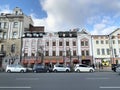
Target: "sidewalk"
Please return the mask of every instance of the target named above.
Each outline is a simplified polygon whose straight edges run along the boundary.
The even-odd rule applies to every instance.
[[[100,69],[98,68],[95,69],[95,71],[102,72],[112,72],[111,67],[103,67],[103,70],[101,67]]]

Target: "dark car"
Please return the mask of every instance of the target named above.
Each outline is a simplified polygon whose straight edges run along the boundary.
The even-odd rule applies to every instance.
[[[115,72],[116,72],[116,68],[120,66],[120,64],[112,64],[112,65],[111,69]]]
[[[42,72],[50,72],[50,69],[47,67],[41,64],[35,64],[33,67],[33,72],[37,72],[35,73]]]

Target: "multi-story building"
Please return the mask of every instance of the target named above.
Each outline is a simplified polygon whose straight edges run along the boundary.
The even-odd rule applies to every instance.
[[[115,64],[119,63],[120,65],[120,30],[119,28],[117,29],[108,35],[92,35],[92,40],[93,46],[92,44],[93,48],[93,55],[95,63],[101,63],[109,65],[110,64]]]
[[[60,63],[71,64],[82,63],[87,64],[89,65],[93,63],[92,47],[91,36],[86,30],[81,30],[83,31],[79,32],[75,30],[72,31],[56,32],[53,33],[45,32],[45,34],[41,34],[41,32],[31,32],[33,33],[26,32],[24,36],[22,41],[23,44],[22,51],[24,51],[24,53],[22,53],[22,62],[25,64],[32,64],[36,63],[53,64]],[[42,37],[39,36],[42,35]]]
[[[21,59],[24,64],[31,64],[33,65],[35,63],[54,64],[59,63],[71,64],[81,63],[90,65],[94,63],[95,64],[102,64],[107,66],[112,63],[120,63],[120,33],[120,29],[117,29],[113,32],[108,35],[92,35],[85,30],[80,31],[75,30],[71,31],[52,32],[54,33],[47,32],[44,32],[44,35],[43,32],[39,33],[35,32],[30,33],[26,32],[26,35],[28,36],[24,36],[22,42],[23,45],[22,50],[25,52],[23,53],[22,54],[22,59]]]
[[[30,24],[33,25],[33,22],[30,16],[26,16],[22,11],[20,8],[16,7],[13,11],[12,13],[1,13],[0,16],[0,65],[1,67],[2,63],[4,64],[13,63],[15,60],[19,60],[20,56],[21,44],[21,37],[23,34],[25,30],[29,30],[29,26]],[[18,62],[20,61],[16,61]]]

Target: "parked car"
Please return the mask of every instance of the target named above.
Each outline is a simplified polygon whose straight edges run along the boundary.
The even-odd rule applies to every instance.
[[[10,73],[11,72],[23,72],[21,73],[26,72],[27,69],[21,65],[17,64],[16,65],[12,64],[14,65],[8,65],[6,66],[6,70],[5,71]]]
[[[119,65],[116,69],[116,71],[120,76],[120,67]]]
[[[112,64],[111,69],[115,72],[116,72],[116,68],[120,66],[120,64]]]
[[[74,69],[75,72],[94,72],[95,71],[93,67],[87,65],[81,64],[77,64]]]
[[[33,67],[33,72],[37,72],[35,73],[42,72],[51,72],[52,70],[46,66],[45,66],[41,64],[35,64]]]
[[[56,64],[55,66],[54,64],[53,71],[54,72],[70,72],[71,71],[70,68],[62,64]]]

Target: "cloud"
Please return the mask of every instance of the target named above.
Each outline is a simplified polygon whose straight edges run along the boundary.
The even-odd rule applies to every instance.
[[[113,29],[119,27],[116,25],[114,25],[114,21],[115,22],[118,17],[119,19],[120,13],[119,14],[120,6],[120,1],[118,0],[84,0],[72,0],[74,1],[66,0],[40,0],[40,4],[42,5],[43,9],[47,14],[47,18],[43,18],[45,19],[42,21],[45,25],[46,26],[47,24],[47,31],[53,31],[68,30],[72,28],[87,28],[85,26],[88,26],[87,29],[88,27],[88,30],[90,25],[90,27],[94,27],[90,30],[88,31],[92,32],[96,32],[96,34],[105,34],[104,32],[111,32],[111,28]],[[110,23],[112,23],[112,27],[111,25]],[[101,30],[101,33],[100,32]]]
[[[9,5],[4,5],[6,6],[0,6],[0,13],[11,13],[12,11],[11,9],[10,11]]]

